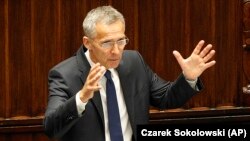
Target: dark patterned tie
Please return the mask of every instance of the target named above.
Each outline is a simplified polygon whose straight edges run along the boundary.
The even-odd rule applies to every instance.
[[[108,119],[109,130],[110,132],[111,141],[123,141],[123,137],[122,133],[120,117],[119,113],[119,109],[118,106],[116,93],[114,84],[111,77],[111,73],[108,69],[105,74],[105,76],[107,79],[106,85],[107,101]]]

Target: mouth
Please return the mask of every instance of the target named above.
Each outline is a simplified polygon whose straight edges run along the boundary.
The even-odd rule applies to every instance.
[[[109,59],[109,61],[119,61],[119,59]]]

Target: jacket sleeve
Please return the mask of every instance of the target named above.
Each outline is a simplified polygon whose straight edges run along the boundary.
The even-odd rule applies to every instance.
[[[70,96],[70,91],[63,77],[59,72],[55,70],[50,70],[48,80],[49,90],[48,105],[45,114],[44,123],[45,133],[50,137],[60,138],[62,136],[70,129],[79,118],[77,112],[75,97],[76,96]]]
[[[178,108],[184,105],[192,96],[196,94],[201,90],[203,89],[203,85],[200,79],[199,77],[196,85],[198,89],[198,91],[194,89],[190,86],[190,85],[186,80],[183,74],[180,74],[178,78],[174,81],[173,82],[165,80],[160,77],[154,72],[151,69],[145,62],[140,54],[138,53],[140,60],[143,65],[148,78],[148,80],[150,83],[150,101],[151,105],[162,109],[171,108]]]
[[[151,99],[153,104],[152,105],[156,106],[162,109],[171,108],[177,108],[181,107],[196,94],[199,92],[191,87],[186,80],[183,74],[180,74],[178,78],[173,82],[164,82],[166,83],[158,82],[163,80],[158,80],[162,78],[156,77],[157,76],[152,77],[152,85],[151,89],[152,91],[151,95],[152,99]],[[197,88],[198,86],[199,90],[203,89],[203,86],[200,79],[198,79],[197,84]]]

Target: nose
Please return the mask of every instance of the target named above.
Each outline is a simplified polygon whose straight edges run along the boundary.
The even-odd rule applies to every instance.
[[[112,46],[111,53],[114,54],[119,54],[120,50],[119,51],[119,47],[116,42],[115,44],[114,42],[113,48]]]

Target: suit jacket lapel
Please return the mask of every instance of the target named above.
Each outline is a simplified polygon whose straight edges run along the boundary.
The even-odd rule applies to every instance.
[[[88,74],[91,67],[84,53],[85,52],[84,50],[84,46],[81,46],[81,47],[78,51],[76,56],[79,69],[82,73],[81,72],[81,77],[80,77],[83,84],[83,86],[85,82]],[[96,93],[95,91],[94,97],[89,101],[92,102],[94,104],[100,116],[103,123],[103,128],[104,126],[104,117],[102,104],[100,94],[98,90]]]
[[[132,128],[136,128],[134,126],[134,107],[133,109],[134,105],[133,90],[131,88],[131,84],[133,84],[134,83],[130,82],[133,78],[131,78],[132,76],[130,74],[130,69],[132,68],[128,68],[124,63],[124,60],[122,60],[118,68],[117,69],[119,76],[120,81],[121,83],[121,87],[123,92],[124,98],[126,105],[127,110],[129,117]],[[135,131],[135,129],[132,130]]]

